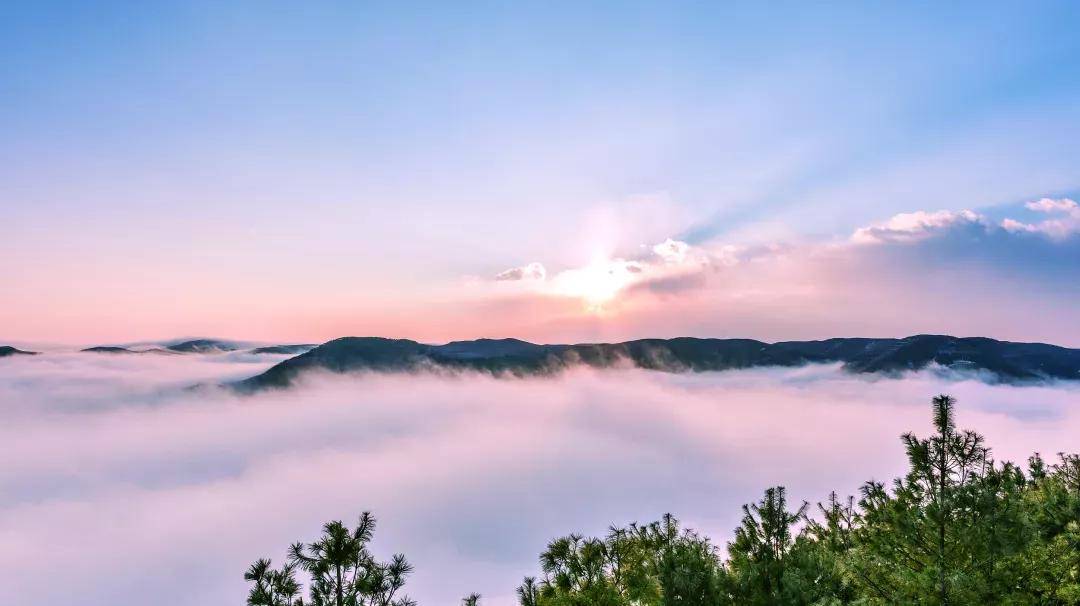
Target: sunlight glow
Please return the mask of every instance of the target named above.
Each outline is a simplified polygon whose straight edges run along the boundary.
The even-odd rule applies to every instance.
[[[605,305],[613,301],[621,291],[634,282],[643,270],[641,264],[633,261],[597,257],[587,266],[577,269],[566,271],[559,275],[559,282],[556,286],[556,291],[565,296],[581,298],[585,302],[587,310],[595,313],[604,311]]]

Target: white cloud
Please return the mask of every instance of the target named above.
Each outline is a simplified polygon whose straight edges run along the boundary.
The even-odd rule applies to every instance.
[[[986,225],[986,219],[981,215],[970,210],[929,212],[919,211],[898,214],[886,221],[857,229],[852,236],[852,241],[858,243],[911,242],[932,236],[934,233],[960,225]]]
[[[1076,202],[1070,199],[1064,198],[1060,199],[1042,198],[1042,199],[1026,203],[1025,207],[1032,211],[1048,213],[1061,212],[1071,213],[1078,211],[1078,206]]]
[[[1080,232],[1080,208],[1075,201],[1066,198],[1058,199],[1043,198],[1036,201],[1026,203],[1025,207],[1029,210],[1050,215],[1054,217],[1034,223],[1028,223],[1007,219],[1002,222],[1002,227],[1006,230],[1012,232],[1038,233],[1057,240],[1062,240]]]
[[[1007,231],[1012,233],[1027,232],[1029,233],[1037,231],[1037,228],[1033,225],[1021,222],[1010,218],[1006,218],[1001,223],[1001,227]]]
[[[678,264],[685,261],[690,247],[686,242],[678,241],[668,237],[664,242],[657,244],[652,247],[652,251],[666,263],[673,264]]]
[[[898,214],[886,221],[855,229],[850,241],[860,244],[901,243],[915,242],[964,227],[981,227],[989,233],[997,228],[1010,233],[1039,234],[1055,240],[1065,239],[1080,232],[1080,208],[1075,201],[1067,198],[1055,199],[1043,198],[1036,201],[1027,202],[1022,206],[1029,211],[1050,215],[1048,219],[1030,223],[1007,217],[995,225],[986,216],[970,210],[952,211],[919,211]]]
[[[512,268],[504,271],[495,276],[495,280],[500,281],[536,280],[541,281],[545,280],[547,273],[544,265],[538,262],[533,262],[524,266]]]

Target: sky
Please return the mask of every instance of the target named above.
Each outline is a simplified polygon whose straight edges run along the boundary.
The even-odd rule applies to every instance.
[[[0,41],[0,343],[114,343],[185,336],[315,342],[349,334],[406,337],[427,341],[512,336],[546,342],[684,335],[784,339],[948,333],[1080,345],[1075,305],[1080,285],[1080,46],[1077,3],[950,3],[947,7],[893,3],[517,3],[42,2],[5,5]]]

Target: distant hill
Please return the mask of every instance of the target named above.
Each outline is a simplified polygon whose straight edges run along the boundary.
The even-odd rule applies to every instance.
[[[252,348],[249,353],[258,354],[298,354],[306,352],[318,346],[315,344],[290,344],[286,345],[280,345]]]
[[[213,339],[195,339],[167,346],[166,349],[176,352],[185,353],[219,353],[240,350],[241,346],[233,342]]]
[[[81,352],[86,353],[115,354],[157,354],[176,355],[182,352],[161,348],[141,349],[137,350],[119,346],[96,346],[80,350]]]
[[[27,351],[21,350],[11,346],[0,346],[0,357],[4,357],[18,355],[37,355],[38,352]]]
[[[87,348],[81,350],[81,352],[88,353],[119,354],[131,354],[142,353],[124,347],[114,346],[96,346]]]
[[[771,366],[791,367],[810,363],[842,363],[849,372],[890,374],[922,369],[934,364],[957,370],[985,371],[1002,381],[1017,382],[1053,379],[1080,380],[1080,350],[1036,343],[1014,343],[985,338],[963,338],[941,335],[919,335],[903,338],[837,338],[820,341],[797,341],[769,343],[748,339],[710,339],[704,338],[647,339],[616,343],[561,345],[541,345],[515,339],[483,339],[428,346],[411,340],[364,337],[338,338],[276,365],[261,374],[232,385],[236,389],[247,392],[289,386],[303,371],[320,370],[338,373],[363,370],[390,372],[429,370],[471,370],[516,376],[542,375],[555,373],[576,366],[603,368],[623,366],[670,372],[699,372]]]

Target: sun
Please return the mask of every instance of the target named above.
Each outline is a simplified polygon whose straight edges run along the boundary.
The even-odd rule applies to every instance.
[[[587,266],[561,273],[556,290],[562,295],[581,299],[589,312],[602,312],[627,287],[635,281],[637,274],[641,272],[641,266],[636,262],[600,257],[595,259]]]

